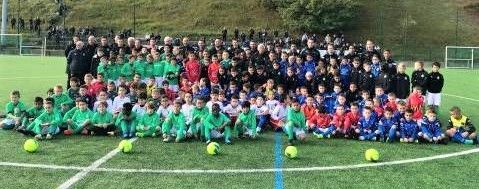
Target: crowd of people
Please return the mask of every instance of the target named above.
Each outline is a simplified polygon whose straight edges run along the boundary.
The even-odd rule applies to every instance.
[[[370,39],[363,45],[346,43],[342,35],[327,35],[323,38],[306,34],[297,42],[268,41],[245,39],[235,31],[235,37],[225,46],[226,34],[216,39],[209,46],[204,39],[190,45],[189,38],[184,37],[180,44],[173,44],[173,38],[167,36],[163,38],[163,44],[158,44],[159,38],[152,37],[145,43],[132,37],[115,36],[113,44],[105,35],[98,44],[95,36],[89,36],[85,45],[78,37],[74,37],[72,45],[65,50],[68,77],[67,88],[58,85],[49,90],[45,98],[36,97],[32,108],[28,109],[20,100],[20,93],[17,89],[10,94],[11,101],[6,105],[6,117],[0,125],[4,129],[13,129],[39,139],[50,139],[57,134],[118,135],[125,138],[161,136],[164,142],[192,140],[197,139],[209,143],[212,139],[222,138],[226,144],[231,144],[235,138],[256,138],[266,131],[285,132],[288,137],[288,145],[294,145],[296,140],[305,140],[309,134],[319,138],[343,138],[374,141],[414,143],[418,142],[445,143],[450,140],[465,144],[477,143],[476,130],[469,118],[463,115],[459,107],[451,107],[449,122],[443,127],[438,118],[437,111],[441,104],[441,92],[445,81],[440,71],[440,63],[434,61],[428,73],[423,62],[415,61],[412,75],[406,72],[406,64],[394,62],[392,50],[380,50]],[[301,50],[298,43],[305,43]]]

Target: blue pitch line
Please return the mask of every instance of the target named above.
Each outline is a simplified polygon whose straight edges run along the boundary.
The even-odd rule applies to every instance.
[[[283,189],[283,174],[281,168],[282,170],[282,133],[277,132],[276,134],[275,132],[275,159],[274,168],[278,170],[275,171],[275,189]]]

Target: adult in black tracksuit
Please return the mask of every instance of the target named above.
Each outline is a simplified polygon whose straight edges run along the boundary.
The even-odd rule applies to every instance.
[[[71,44],[70,44],[66,47],[64,52],[65,58],[68,58],[69,53],[76,48],[76,42],[77,42],[81,39],[77,36],[74,36]],[[70,69],[68,63],[66,66],[67,82],[67,88],[70,88],[70,84],[69,81],[71,77],[70,76]]]
[[[310,54],[313,58],[314,61],[319,61],[319,60],[321,57],[320,51],[319,50],[315,48],[315,41],[312,39],[308,39],[307,42],[307,47],[304,48],[300,53],[301,57],[304,59],[306,59],[306,55]]]
[[[71,77],[76,77],[80,79],[80,83],[84,85],[83,77],[90,71],[91,65],[90,61],[88,63],[89,57],[88,59],[87,54],[83,48],[83,42],[79,41],[76,44],[76,49],[72,50],[68,55],[67,60],[67,64],[69,68],[70,76]]]

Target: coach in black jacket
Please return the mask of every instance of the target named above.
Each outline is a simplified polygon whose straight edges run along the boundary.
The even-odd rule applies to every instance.
[[[77,43],[76,41],[76,48],[69,53],[67,59],[67,63],[70,78],[71,77],[75,77],[79,78],[81,82],[79,83],[83,84],[83,79],[85,75],[89,72],[91,67],[91,63],[87,61],[89,60],[87,53],[83,48],[84,44],[82,41],[78,41]]]

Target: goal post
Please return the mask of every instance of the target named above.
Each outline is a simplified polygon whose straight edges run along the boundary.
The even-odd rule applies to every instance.
[[[37,56],[45,56],[46,52],[46,37],[31,37],[25,36],[21,34],[0,34],[0,54],[19,55],[32,56],[30,55]]]
[[[23,40],[22,34],[0,34],[0,54],[15,54],[20,55],[21,53],[21,51]]]
[[[479,65],[479,47],[475,47],[455,46],[446,46],[445,51],[445,64],[446,68],[470,69],[475,69],[479,68],[478,63]]]

